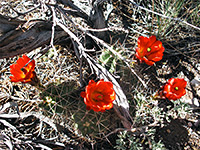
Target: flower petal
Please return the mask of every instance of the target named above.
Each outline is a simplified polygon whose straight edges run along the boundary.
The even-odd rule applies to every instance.
[[[114,91],[112,82],[108,81],[104,81],[103,78],[96,83],[95,81],[91,80],[90,79],[88,86],[87,84],[85,92],[81,92],[81,97],[85,98],[84,99],[84,103],[91,109],[98,112],[99,111],[103,112],[106,110],[104,109],[109,109],[113,107],[113,106],[112,102],[114,101],[116,96],[115,91]]]
[[[22,81],[19,79],[15,78],[14,76],[10,76],[11,82],[19,82],[19,80]]]
[[[142,48],[141,47],[143,48],[146,47],[147,43],[148,45],[149,39],[149,38],[142,36],[141,35],[138,39],[137,44],[138,42],[138,47]]]
[[[172,78],[170,79],[169,79],[167,83],[165,85],[163,89],[163,92],[164,96],[170,100],[176,100],[180,98],[184,95],[186,94],[186,92],[185,88],[187,83],[184,79],[176,78]]]
[[[155,62],[148,60],[145,56],[143,59],[146,64],[152,66]]]
[[[149,65],[153,65],[156,62],[161,60],[163,56],[164,48],[162,45],[162,42],[157,40],[156,37],[157,36],[152,35],[152,36],[148,38],[146,37],[140,36],[138,39],[138,47],[136,49],[136,57],[142,62],[144,62]]]
[[[81,94],[81,97],[85,98],[83,97],[86,97],[86,93],[85,92],[81,92],[80,96]]]
[[[16,64],[14,64],[10,65],[10,71],[13,76],[10,77],[12,82],[23,82],[25,83],[30,82],[33,77],[37,75],[35,74],[34,70],[35,66],[35,62],[34,60],[30,61],[31,59],[25,55],[24,55],[18,59]]]
[[[20,68],[23,68],[30,60],[30,58],[28,56],[24,55],[18,59],[16,64],[18,64]]]
[[[151,47],[151,51],[149,52],[153,53],[157,51],[165,52],[164,51],[164,47],[162,46],[162,42],[161,41],[157,41],[152,44],[154,45],[151,45],[150,49]]]
[[[156,62],[156,61],[160,61],[162,59],[163,55],[163,53],[159,52],[155,53],[153,53],[148,55],[147,58],[148,60]]]

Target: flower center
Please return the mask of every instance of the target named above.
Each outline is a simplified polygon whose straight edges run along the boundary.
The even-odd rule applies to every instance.
[[[175,87],[175,90],[178,90],[178,87]]]
[[[24,67],[20,69],[24,72],[25,76],[27,72],[27,71]]]
[[[94,97],[96,101],[102,101],[103,99],[103,95],[99,93],[94,95],[96,96]]]
[[[147,48],[147,52],[150,52],[151,50],[151,48]]]

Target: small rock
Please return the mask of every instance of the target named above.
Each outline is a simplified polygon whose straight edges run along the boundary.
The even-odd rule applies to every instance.
[[[191,85],[195,87],[195,88],[199,88],[200,86],[200,77],[196,77],[191,81]]]

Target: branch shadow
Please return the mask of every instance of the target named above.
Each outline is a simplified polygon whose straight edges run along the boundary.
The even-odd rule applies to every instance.
[[[161,139],[167,149],[175,150],[179,150],[184,149],[184,148],[188,142],[189,141],[189,137],[187,129],[182,125],[180,120],[178,119],[172,119],[170,123],[168,123],[163,127],[158,127],[156,130],[155,138],[156,142],[159,142]]]

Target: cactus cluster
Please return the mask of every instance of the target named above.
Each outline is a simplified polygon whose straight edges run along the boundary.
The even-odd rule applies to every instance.
[[[116,116],[113,109],[110,110],[103,113],[99,112],[95,112],[91,109],[90,111],[86,110],[86,106],[84,103],[82,98],[80,98],[80,93],[81,91],[79,90],[77,85],[78,85],[76,81],[71,81],[69,82],[65,82],[61,84],[57,85],[52,84],[47,87],[41,94],[41,96],[44,100],[40,105],[41,108],[50,115],[55,114],[60,114],[66,118],[66,122],[71,122],[70,124],[78,134],[85,136],[90,137],[93,139],[96,138],[100,138],[104,136],[112,131],[117,127],[119,126],[120,122],[118,118]]]

